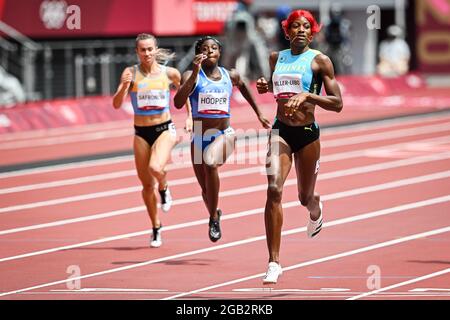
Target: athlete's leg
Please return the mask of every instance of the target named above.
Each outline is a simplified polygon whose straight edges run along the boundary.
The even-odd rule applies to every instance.
[[[176,143],[176,132],[170,129],[161,133],[161,134],[156,140],[151,148],[151,154],[150,159],[149,168],[151,175],[155,177],[158,182],[159,186],[159,190],[164,190],[167,186],[166,173],[165,168],[170,158],[172,150]]]
[[[218,213],[217,213],[219,197],[220,181],[217,167],[211,167],[203,163],[203,170],[205,186],[205,192],[207,200],[206,204],[210,217],[214,220],[218,220]]]
[[[201,188],[202,192],[202,197],[205,205],[208,210],[208,200],[206,192],[206,187],[204,167],[203,161],[198,161],[199,163],[195,160],[199,157],[195,157],[195,153],[197,152],[201,152],[201,150],[193,143],[191,143],[191,160],[196,178]]]
[[[204,150],[204,165],[205,185],[208,202],[207,206],[210,217],[214,220],[219,219],[217,211],[219,198],[220,182],[218,171],[218,167],[224,164],[226,160],[234,150],[236,138],[233,130],[220,135]]]
[[[268,181],[267,198],[265,209],[265,223],[267,243],[269,254],[269,262],[275,262],[279,263],[279,255],[281,239],[281,233],[283,221],[283,215],[281,202],[283,187],[292,165],[291,149],[287,143],[277,134],[272,131],[269,140],[269,151],[268,149],[266,168]]]
[[[151,150],[147,142],[141,137],[135,136],[134,139],[134,148],[135,162],[137,173],[143,187],[142,192],[142,196],[147,209],[148,214],[151,220],[153,228],[157,228],[161,225],[160,222],[157,210],[157,206],[155,190],[155,179],[150,172],[149,165]]]
[[[313,220],[318,220],[320,213],[320,209],[319,205],[320,199],[320,195],[314,192],[319,168],[320,150],[320,140],[317,139],[294,154],[298,188],[299,192],[299,199],[302,205],[306,207],[310,213],[310,218]]]
[[[209,237],[211,241],[216,242],[221,238],[220,223],[220,217],[217,209],[218,199],[218,191],[220,186],[217,168],[213,168],[206,165],[201,157],[195,154],[201,152],[201,145],[197,145],[193,141],[191,144],[191,159],[196,177],[202,190],[202,197],[210,217],[209,222]]]

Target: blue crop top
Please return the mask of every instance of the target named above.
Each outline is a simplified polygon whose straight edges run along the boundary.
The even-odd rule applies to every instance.
[[[227,70],[222,67],[219,67],[221,75],[221,79],[216,81],[208,78],[202,69],[200,71],[194,89],[189,97],[192,109],[192,114],[193,118],[225,118],[230,117],[230,100],[232,93],[232,89],[233,85],[231,79]]]

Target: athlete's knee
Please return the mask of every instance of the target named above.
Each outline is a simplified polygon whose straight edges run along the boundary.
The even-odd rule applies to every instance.
[[[153,194],[155,190],[155,185],[153,183],[147,182],[146,183],[142,183],[142,194],[145,195]]]
[[[217,167],[213,166],[210,166],[206,165],[205,167],[204,165],[205,181],[205,185],[204,183],[205,189],[205,190],[207,189],[208,181],[212,181],[216,179],[219,179],[218,171]]]
[[[142,185],[143,186],[150,185],[152,181],[152,180],[151,176],[150,176],[148,171],[144,170],[138,170],[137,174],[140,181]]]
[[[267,196],[268,200],[274,202],[278,203],[281,202],[282,196],[282,187],[274,183],[270,183],[268,186],[267,192]]]
[[[149,171],[152,176],[158,176],[164,174],[164,167],[161,165],[157,163],[151,163],[149,166]]]
[[[302,205],[302,206],[307,207],[314,201],[313,194],[300,192],[299,195],[299,199]]]

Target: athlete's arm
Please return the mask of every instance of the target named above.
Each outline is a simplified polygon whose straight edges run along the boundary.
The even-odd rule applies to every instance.
[[[279,52],[272,52],[269,57],[269,63],[271,70],[271,75],[269,81],[268,81],[263,77],[261,77],[257,80],[256,85],[259,94],[261,94],[269,92],[273,92],[273,89],[272,76],[275,69],[276,63],[278,59]]]
[[[195,84],[196,79],[193,79],[193,73],[191,70],[187,70],[189,71],[184,72],[181,79],[181,83],[179,88],[174,97],[174,104],[177,109],[181,109],[186,102]]]
[[[191,105],[189,100],[187,100],[186,103],[187,117],[185,121],[185,128],[184,128],[188,133],[192,132],[193,128],[193,124],[192,113]]]
[[[306,102],[319,106],[326,110],[339,112],[343,109],[343,104],[340,89],[334,74],[334,69],[331,61],[327,55],[319,54],[314,59],[312,65],[313,72],[318,73],[322,76],[324,85],[327,95],[323,96],[313,93],[307,92],[303,92],[291,97],[285,105],[287,116],[292,116],[292,114]]]
[[[201,68],[201,64],[204,59],[206,59],[206,55],[202,54],[199,54],[194,57],[192,70],[187,70],[189,71],[184,72],[181,80],[181,86],[177,92],[174,98],[174,104],[177,109],[181,109],[186,102],[194,87],[196,83],[197,77]]]
[[[167,68],[167,75],[170,81],[171,81],[171,85],[174,89],[178,89],[180,85],[181,78],[181,74],[180,73],[176,68],[168,67]]]
[[[268,128],[267,129],[271,127],[270,123],[263,115],[256,103],[253,96],[250,91],[246,83],[240,76],[238,72],[234,69],[232,69],[229,73],[231,79],[234,86],[237,86],[239,90],[243,96],[250,105],[258,117],[259,120],[263,126],[263,127]]]
[[[313,64],[313,68],[315,63],[318,67],[318,71],[322,76],[325,89],[327,96],[321,96],[316,94],[310,93],[306,100],[308,102],[318,105],[324,109],[331,111],[340,112],[343,107],[343,103],[339,86],[337,81],[335,77],[333,65],[329,57],[323,54],[320,54],[315,57]]]
[[[119,84],[116,92],[113,97],[113,107],[117,109],[120,108],[123,102],[129,91],[130,85],[132,81],[133,75],[131,70],[132,69],[128,67],[123,70],[121,77],[121,80]]]
[[[167,72],[168,76],[171,81],[171,85],[174,89],[178,90],[180,88],[181,82],[181,75],[177,68],[167,67]],[[189,102],[188,100],[186,101],[187,117],[185,123],[185,127],[184,127],[187,132],[191,132],[192,130],[192,124],[191,107]]]

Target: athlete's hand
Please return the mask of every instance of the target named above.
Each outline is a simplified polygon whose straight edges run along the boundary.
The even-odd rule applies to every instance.
[[[302,92],[291,97],[284,106],[285,112],[285,116],[292,118],[292,117],[296,112],[299,108],[301,108],[306,101],[309,95],[309,93]]]
[[[198,73],[200,71],[202,62],[207,58],[207,55],[201,53],[197,55],[196,54],[193,60],[193,69],[192,69],[194,73]]]
[[[132,80],[133,74],[132,76],[132,72],[128,69],[130,68],[126,68],[123,73],[121,79],[122,84],[124,84],[126,88],[127,87],[128,87]]]
[[[185,121],[185,125],[184,129],[186,133],[192,133],[193,127],[193,121],[191,117],[188,117]]]
[[[261,116],[258,116],[258,119],[262,125],[265,129],[269,129],[271,128],[271,124],[269,120],[267,120],[263,115],[259,115]]]
[[[259,94],[263,94],[268,92],[269,90],[269,86],[267,80],[263,77],[259,77],[261,78],[257,79],[256,84],[257,90]]]

